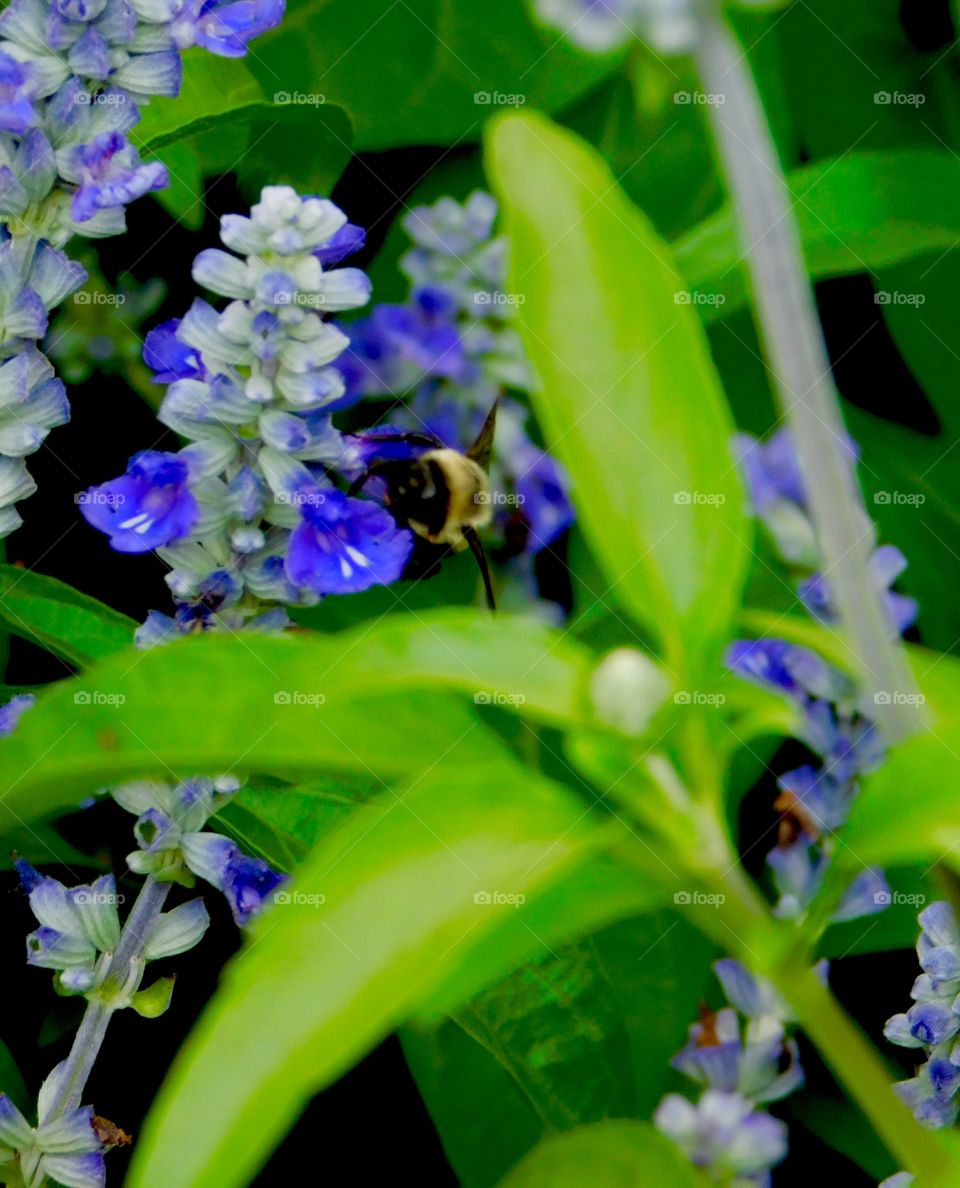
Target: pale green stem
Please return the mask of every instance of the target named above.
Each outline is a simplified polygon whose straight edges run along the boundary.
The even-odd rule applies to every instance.
[[[82,1095],[98,1055],[111,1018],[117,1006],[111,995],[129,982],[132,963],[140,958],[147,934],[161,912],[171,887],[171,883],[163,883],[150,876],[144,884],[125,923],[103,984],[90,998],[65,1066],[59,1090],[44,1120],[48,1121],[75,1110],[80,1104]]]
[[[805,266],[791,199],[745,53],[721,17],[707,18],[695,56],[704,91],[724,100],[706,105],[724,169],[751,282],[756,317],[774,383],[797,450],[826,576],[846,639],[857,660],[867,694],[886,694],[871,711],[891,743],[918,731],[921,725],[919,707],[909,695],[916,689],[899,640],[894,638],[885,608],[868,574],[876,534],[865,508],[852,465],[843,447],[847,437],[831,377],[831,367]]]

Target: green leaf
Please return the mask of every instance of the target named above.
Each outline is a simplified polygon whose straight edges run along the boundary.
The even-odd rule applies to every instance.
[[[925,731],[892,749],[879,771],[867,776],[842,833],[844,844],[838,856],[845,865],[911,863],[942,861],[956,870],[960,868],[960,798],[956,795],[960,782],[960,660],[911,647],[910,659],[924,702]]]
[[[266,90],[318,95],[345,108],[356,131],[357,145],[362,150],[380,150],[407,144],[457,144],[478,139],[483,120],[511,96],[513,102],[557,110],[574,101],[617,65],[617,60],[581,54],[554,31],[536,26],[527,5],[513,0],[489,0],[481,6],[456,0],[423,0],[382,6],[377,15],[354,0],[295,0],[277,32],[259,44],[249,63]]]
[[[240,790],[217,815],[218,826],[246,849],[282,870],[290,871],[323,835],[340,825],[350,813],[363,808],[371,797],[383,790],[382,784],[373,777],[357,775],[351,777],[324,777],[295,786],[248,785]]]
[[[130,1004],[137,1014],[145,1018],[155,1018],[164,1014],[168,1008],[172,997],[175,981],[173,976],[158,978],[152,985],[139,991],[133,995]]]
[[[502,1182],[501,1188],[582,1188],[587,1184],[597,1184],[607,1188],[694,1188],[707,1182],[694,1168],[679,1148],[648,1123],[620,1120],[599,1122],[548,1138],[518,1164]]]
[[[960,237],[960,159],[931,149],[902,149],[883,152],[860,152],[820,161],[790,173],[787,178],[809,271],[813,279],[879,270],[915,257],[946,252]],[[686,276],[690,289],[708,298],[698,307],[707,321],[729,316],[749,301],[741,248],[728,206],[693,228],[674,244],[676,262]]]
[[[613,595],[666,644],[674,660],[686,648],[704,665],[715,659],[709,650],[726,638],[744,578],[749,530],[744,517],[742,493],[728,446],[733,427],[694,307],[674,300],[685,288],[664,244],[619,189],[606,164],[586,143],[531,113],[497,119],[488,141],[487,168],[502,198],[511,251],[511,288],[525,299],[518,309],[521,332],[541,383],[534,402],[548,441],[572,475],[581,526],[605,570]]]
[[[559,633],[527,619],[463,611],[443,611],[411,619],[398,617],[335,636],[295,633],[280,636],[198,636],[146,651],[127,651],[45,691],[11,737],[0,741],[0,759],[6,786],[0,821],[26,822],[70,805],[95,788],[139,775],[231,771],[264,772],[292,783],[334,769],[391,777],[427,767],[449,751],[463,762],[489,754],[496,741],[478,721],[486,703],[502,702],[506,708],[538,720],[561,723],[582,720],[582,687],[590,655]],[[476,707],[442,696],[449,691],[467,692]]]
[[[202,178],[220,173],[235,172],[251,201],[264,184],[288,183],[308,192],[329,193],[349,159],[352,130],[344,110],[332,103],[298,101],[304,97],[281,89],[276,78],[263,86],[244,60],[222,58],[199,49],[186,55],[183,85],[177,98],[153,100],[132,134],[142,154],[159,155],[169,168],[172,192],[166,198],[166,205],[176,213],[202,215]]]
[[[584,819],[581,806],[565,791],[513,765],[488,761],[472,768],[449,765],[422,777],[416,789],[384,808],[376,821],[354,820],[320,847],[300,870],[294,888],[303,898],[276,905],[226,972],[223,983],[177,1061],[139,1140],[129,1184],[185,1183],[223,1187],[246,1184],[309,1099],[410,1014],[423,996],[469,961],[471,945],[513,905],[477,903],[475,896],[494,891],[531,896],[587,855],[599,835]]]
[[[11,565],[0,565],[0,615],[13,633],[36,643],[80,668],[131,646],[137,624],[133,620],[56,579]]]
[[[633,1114],[633,1080],[628,1058],[628,1036],[617,1000],[588,939],[569,946],[549,960],[523,966],[470,1001],[454,1015],[457,1022],[508,1070],[547,1129],[565,1129],[579,1123]]]
[[[449,1020],[432,1030],[404,1027],[400,1037],[407,1062],[443,1144],[444,1150],[463,1188],[492,1188],[522,1156],[544,1136],[545,1130],[528,1100],[505,1069],[455,1022]]]

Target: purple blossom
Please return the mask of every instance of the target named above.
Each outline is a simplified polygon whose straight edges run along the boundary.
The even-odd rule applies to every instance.
[[[100,209],[123,206],[150,191],[163,188],[169,183],[165,166],[159,161],[140,164],[138,151],[128,144],[123,134],[117,131],[109,131],[96,136],[86,145],[78,146],[70,151],[68,168],[79,179],[79,186],[71,201],[71,215],[76,222],[81,223],[90,219]]]
[[[80,508],[85,519],[94,527],[108,534],[113,548],[120,552],[139,553],[165,546],[188,535],[198,518],[199,509],[189,484],[189,468],[186,460],[174,454],[155,451],[145,451],[132,457],[126,474],[97,487],[90,488],[81,499]]]
[[[359,592],[379,584],[389,584],[401,576],[413,546],[413,536],[407,529],[399,529],[389,513],[371,501],[351,498],[338,491],[304,487],[296,494],[302,521],[293,531],[285,564],[287,576],[295,586],[308,588],[320,594],[342,594]]]
[[[237,925],[243,927],[259,912],[277,887],[287,881],[287,876],[274,871],[266,862],[236,850],[224,867],[222,889],[230,906]]]
[[[22,63],[0,50],[0,131],[22,136],[37,123],[37,114],[33,104],[34,84],[34,69],[29,63]]]
[[[178,379],[189,378],[205,378],[207,373],[198,350],[184,342],[177,334],[182,319],[171,319],[149,331],[144,342],[143,357],[146,364],[155,372],[154,381],[159,384],[169,384]]]
[[[190,0],[170,28],[176,44],[181,50],[197,44],[218,56],[241,57],[246,54],[248,43],[254,38],[279,25],[285,10],[285,0],[211,0]]]

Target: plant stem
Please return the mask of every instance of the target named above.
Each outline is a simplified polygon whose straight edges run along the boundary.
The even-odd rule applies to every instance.
[[[845,449],[847,438],[831,375],[831,366],[804,263],[790,195],[745,54],[720,15],[705,19],[696,57],[704,92],[724,99],[706,106],[725,172],[752,286],[755,312],[770,371],[796,447],[832,598],[868,694],[886,694],[871,710],[889,742],[898,741],[922,726],[918,706],[906,695],[915,691],[913,678],[868,570],[875,534]]]
[[[111,1017],[118,1007],[113,994],[128,983],[132,965],[140,956],[147,933],[161,912],[171,887],[170,883],[159,882],[151,875],[146,880],[124,925],[104,982],[90,998],[70,1052],[64,1064],[62,1079],[56,1096],[43,1121],[48,1121],[77,1109],[104,1039]]]
[[[900,1166],[911,1171],[923,1185],[956,1183],[957,1165],[938,1135],[918,1124],[892,1090],[887,1069],[872,1045],[839,1005],[829,990],[812,969],[786,963],[767,974],[793,1008],[803,1029],[815,1044],[839,1081],[858,1104]]]

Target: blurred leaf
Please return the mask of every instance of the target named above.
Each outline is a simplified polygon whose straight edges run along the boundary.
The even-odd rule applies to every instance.
[[[355,130],[358,150],[378,150],[411,144],[458,144],[479,138],[482,121],[511,96],[513,102],[554,110],[571,103],[617,65],[617,59],[581,54],[554,30],[535,25],[528,6],[515,0],[490,0],[480,5],[451,0],[417,0],[417,4],[381,3],[378,14],[352,0],[295,0],[277,32],[259,44],[249,63],[267,93],[281,91],[319,96],[346,109]]]
[[[502,1180],[502,1188],[581,1188],[589,1183],[609,1188],[695,1188],[706,1185],[707,1181],[693,1166],[679,1148],[648,1123],[619,1120],[599,1122],[547,1138]]]
[[[32,641],[79,667],[130,647],[137,624],[131,619],[57,579],[11,565],[0,565],[0,616],[9,626],[12,633]]]
[[[910,660],[920,689],[927,702],[923,706],[926,730],[892,749],[880,770],[866,777],[842,834],[845,845],[838,856],[846,865],[944,862],[960,870],[960,746],[960,660],[911,647]]]
[[[410,618],[393,617],[334,636],[292,632],[283,636],[209,635],[185,638],[148,651],[126,651],[77,678],[47,688],[12,736],[0,742],[0,757],[8,791],[0,810],[7,825],[31,820],[67,806],[99,786],[137,775],[232,771],[262,772],[293,782],[333,769],[393,776],[425,768],[450,751],[462,762],[488,754],[496,739],[461,702],[441,696],[448,691],[466,692],[475,700],[549,722],[582,721],[582,686],[591,657],[569,638],[530,619],[453,610]]]
[[[789,173],[787,180],[795,199],[795,211],[810,275],[815,279],[878,270],[917,256],[944,253],[960,239],[960,159],[931,149],[904,149],[885,152],[857,152],[820,162]],[[748,301],[747,280],[730,210],[726,206],[674,243],[675,260],[686,276],[690,289],[701,295],[700,311],[707,321],[728,317]]]
[[[297,875],[295,892],[325,897],[318,907],[296,901],[275,907],[225,974],[223,983],[177,1061],[139,1140],[130,1185],[165,1183],[216,1184],[221,1188],[246,1184],[314,1092],[338,1077],[352,1062],[406,1018],[425,994],[469,962],[471,944],[514,906],[474,899],[495,892],[532,895],[585,857],[600,835],[584,821],[581,806],[563,790],[511,764],[488,762],[475,767],[449,766],[422,777],[416,789],[382,810],[376,822],[351,821],[310,856]]]
[[[805,1086],[804,1091],[793,1094],[783,1103],[790,1122],[796,1120],[833,1149],[845,1155],[878,1182],[893,1172],[890,1156],[864,1116],[847,1098],[825,1097]],[[917,926],[914,919],[914,934]],[[792,1137],[796,1143],[795,1131]]]
[[[400,1032],[404,1053],[461,1188],[493,1188],[511,1167],[545,1135],[544,1127],[513,1079],[494,1057],[451,1020],[429,1031],[408,1026]]]
[[[517,969],[506,978],[477,996],[457,1012],[454,1019],[507,1069],[548,1129],[565,1129],[582,1122],[629,1115],[633,1112],[633,1082],[628,1057],[628,1038],[618,1003],[588,940],[571,945],[551,959]]]
[[[160,199],[175,214],[197,227],[204,211],[202,178],[234,171],[251,202],[264,184],[290,184],[306,192],[329,193],[349,159],[352,130],[345,112],[335,104],[299,102],[300,97],[273,86],[263,87],[245,60],[222,58],[199,49],[186,55],[183,86],[177,98],[153,100],[132,134],[142,154],[156,155],[167,164],[172,186]]]
[[[498,119],[488,144],[488,169],[503,200],[511,247],[512,290],[526,299],[519,307],[520,328],[542,386],[533,399],[548,440],[571,473],[581,526],[604,567],[613,595],[666,644],[674,661],[687,649],[687,662],[706,667],[727,635],[745,572],[748,531],[739,481],[728,450],[733,426],[694,308],[675,299],[684,287],[666,248],[617,187],[606,165],[586,144],[532,113]]]

